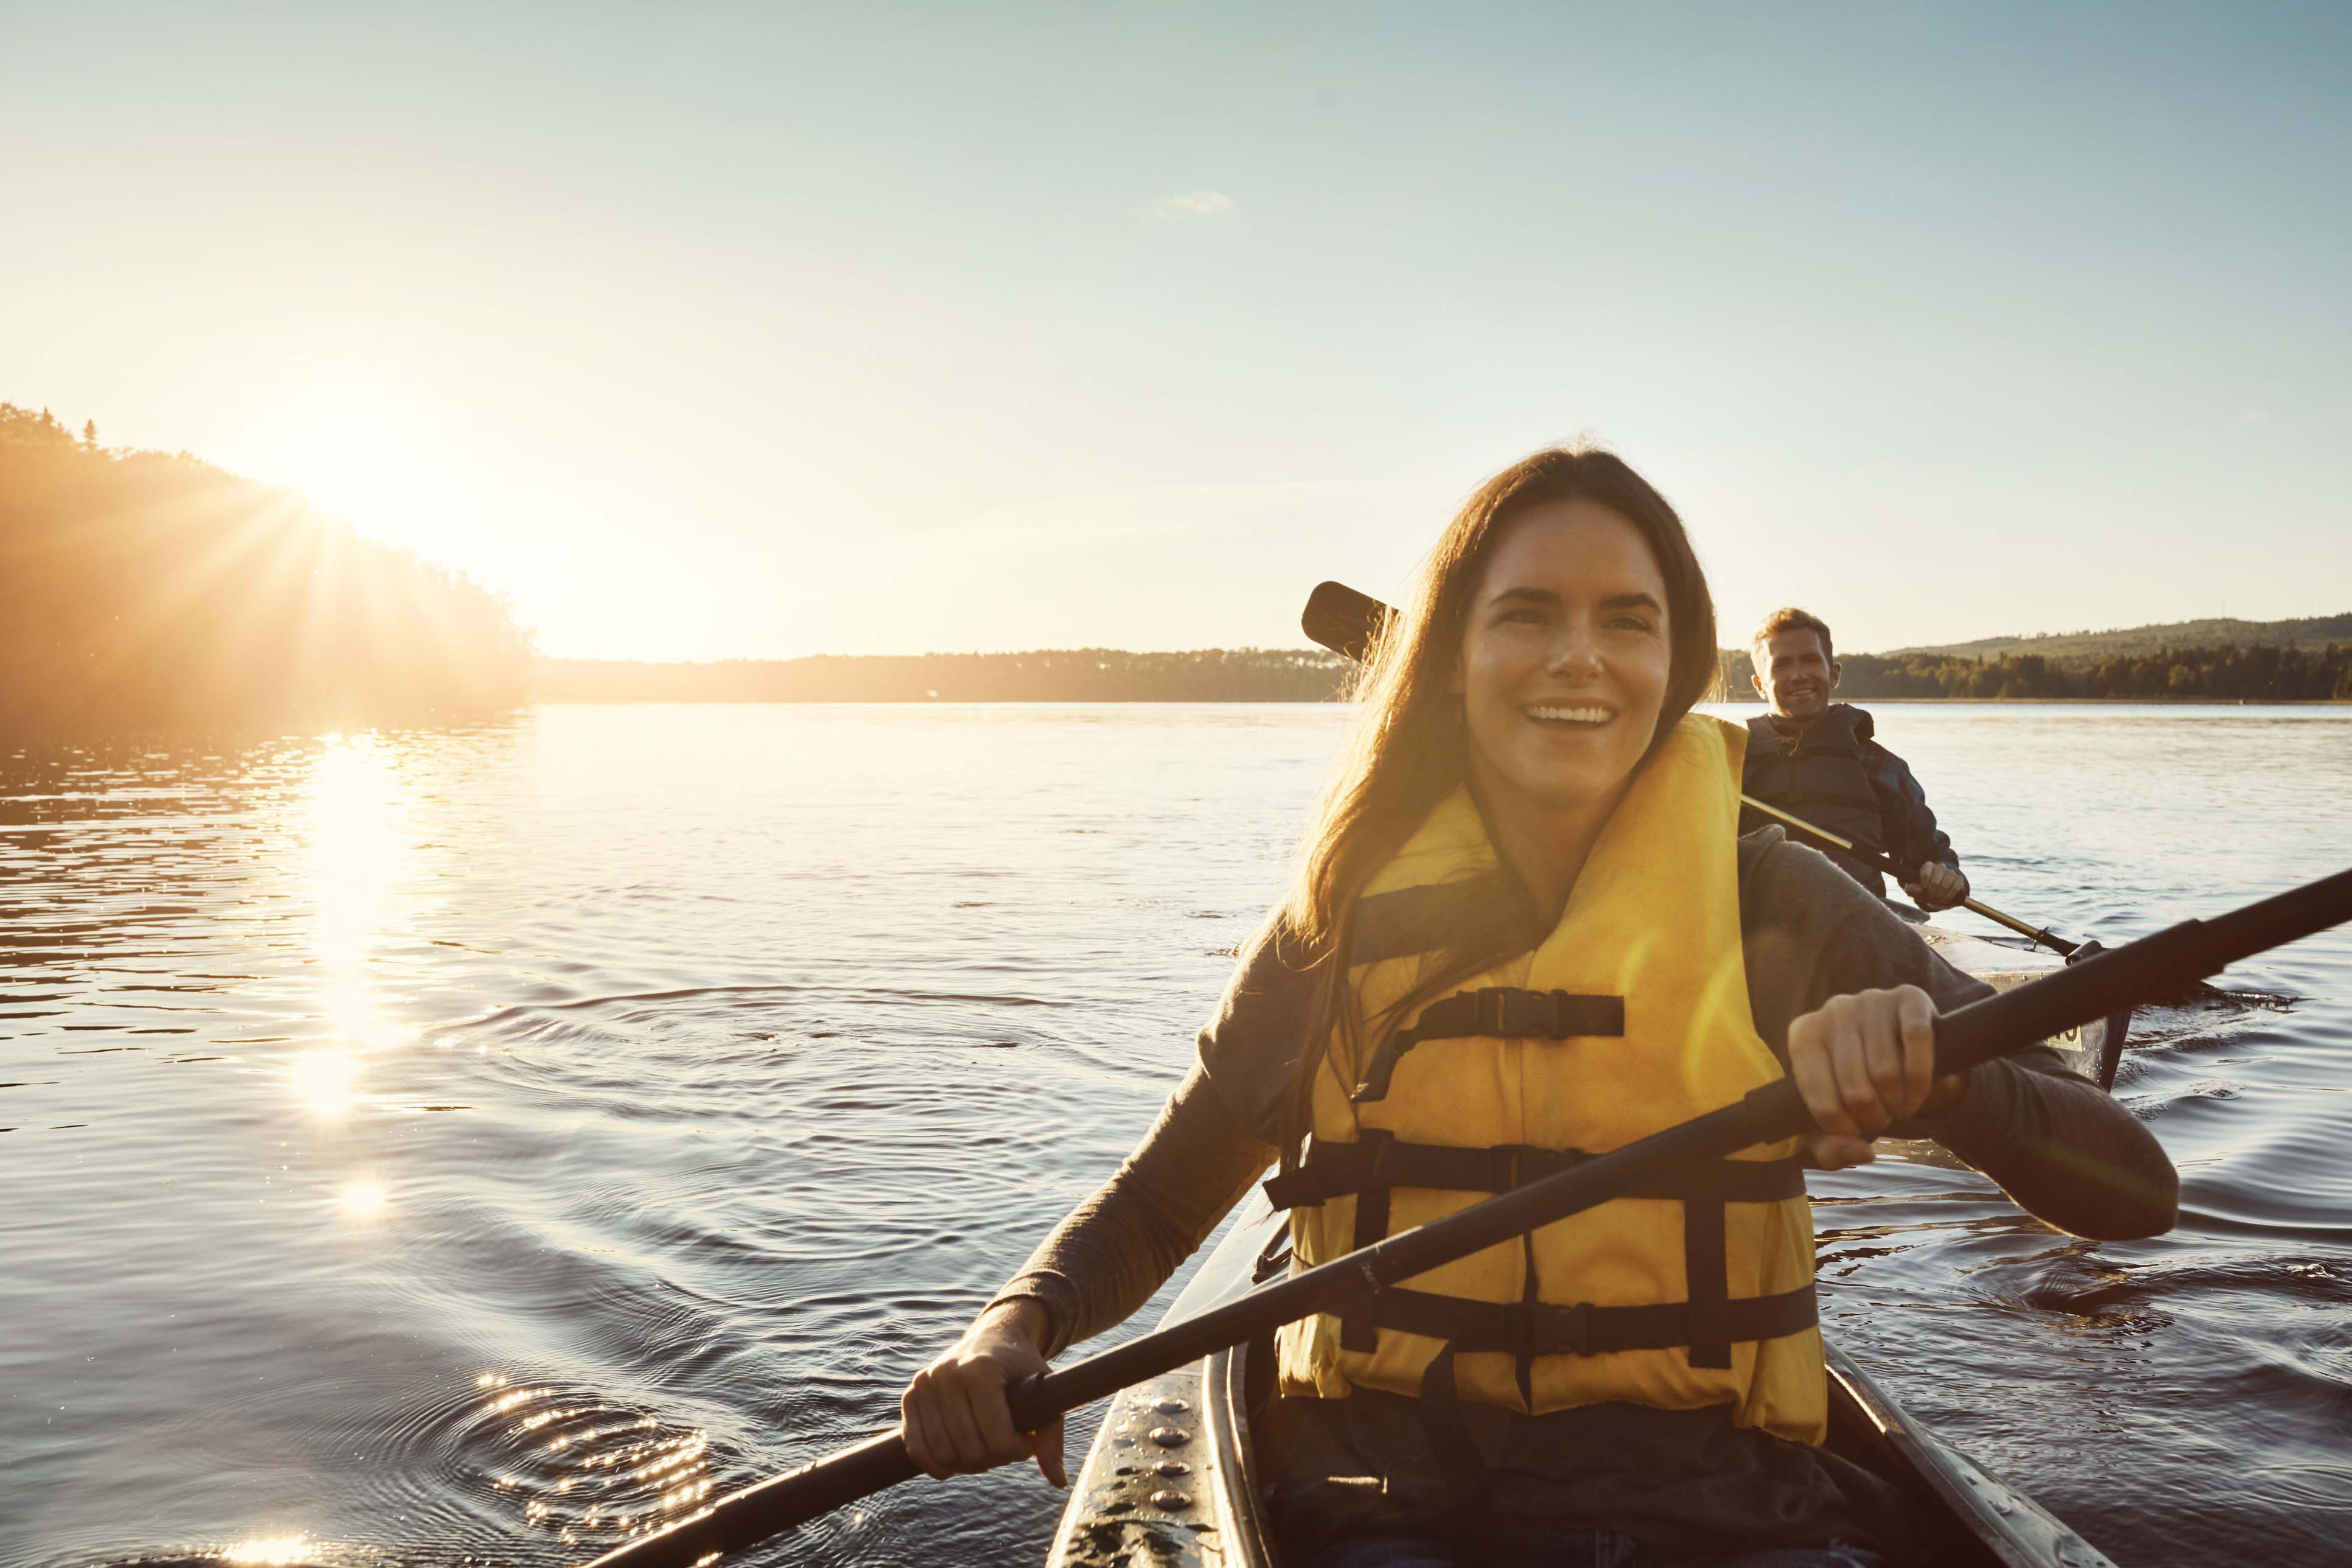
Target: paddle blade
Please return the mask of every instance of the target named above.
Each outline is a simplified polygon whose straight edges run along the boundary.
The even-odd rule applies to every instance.
[[[1381,601],[1333,581],[1325,581],[1313,589],[1301,619],[1302,630],[1317,644],[1360,662],[1368,655],[1374,637],[1394,612]]]

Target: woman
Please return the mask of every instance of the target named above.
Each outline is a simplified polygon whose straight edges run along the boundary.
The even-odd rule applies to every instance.
[[[1373,652],[1357,746],[1321,809],[1297,888],[1247,951],[1192,1069],[1119,1173],[1071,1216],[902,1399],[903,1434],[917,1464],[939,1477],[1028,1458],[1065,1486],[1060,1427],[1024,1437],[1008,1418],[1006,1386],[1142,1305],[1272,1163],[1299,1258],[1314,1264],[1720,1104],[1787,1072],[1821,1127],[1801,1152],[1820,1167],[1864,1162],[1880,1133],[1936,1138],[2051,1224],[2100,1238],[2158,1234],[2172,1223],[2177,1180],[2160,1147],[2131,1116],[2042,1048],[1938,1080],[1932,1074],[1932,1016],[1984,994],[1824,859],[1769,831],[1735,840],[1742,731],[1688,711],[1717,680],[1713,604],[1683,527],[1665,500],[1612,455],[1549,450],[1485,485],[1439,539],[1412,610]],[[1827,1390],[1811,1284],[1811,1232],[1795,1141],[1709,1166],[1673,1187],[1621,1199],[1281,1332],[1278,1375],[1300,1416],[1273,1501],[1288,1563],[1316,1568],[1451,1563],[1869,1564],[1903,1550],[1900,1500],[1822,1448]]]

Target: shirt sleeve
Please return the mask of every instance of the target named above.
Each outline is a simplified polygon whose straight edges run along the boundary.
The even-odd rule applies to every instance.
[[[1948,835],[1940,829],[1922,789],[1906,762],[1874,741],[1866,742],[1865,767],[1879,805],[1881,819],[1889,831],[1887,840],[1892,857],[1907,876],[1927,861],[1938,861],[1958,870],[1960,862]]]
[[[1974,1068],[1959,1101],[1938,1115],[1895,1126],[1888,1136],[1930,1138],[1999,1184],[2024,1210],[2058,1228],[2101,1240],[2158,1235],[2171,1227],[2177,1210],[2178,1174],[2154,1134],[2095,1084],[2067,1068],[2056,1052],[2037,1045]],[[1751,1005],[1759,1035],[1785,1062],[1789,1025],[1837,995],[1909,984],[1918,985],[1946,1012],[1992,994],[1990,987],[1951,966],[1888,909],[1814,852],[1788,841],[1773,827],[1741,841],[1741,901]]]
[[[1314,996],[1316,971],[1288,960],[1271,920],[1248,942],[1214,1015],[1198,1037],[1199,1059],[1163,1106],[1153,1125],[1112,1178],[1062,1221],[992,1301],[1028,1299],[1042,1306],[1049,1321],[1048,1356],[1118,1324],[1150,1300],[1276,1160],[1281,1128]]]
[[[1042,1306],[1050,1327],[1043,1352],[1049,1356],[1121,1322],[1150,1300],[1213,1231],[1275,1159],[1275,1149],[1252,1138],[1230,1114],[1202,1068],[1196,1063],[1162,1107],[1151,1128],[1108,1181],[1063,1219],[990,1303],[1031,1300]]]
[[[1319,972],[1287,954],[1271,920],[1248,942],[1214,1016],[1198,1037],[1199,1061],[1230,1113],[1252,1136],[1270,1145],[1278,1144],[1308,1032]]]

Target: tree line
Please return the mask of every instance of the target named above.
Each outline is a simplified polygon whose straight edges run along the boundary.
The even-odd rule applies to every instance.
[[[103,448],[93,423],[77,435],[51,414],[0,404],[0,716],[7,734],[352,726],[464,719],[529,700],[531,646],[502,599],[467,579],[394,547],[363,538],[288,493],[232,475],[188,455]]]
[[[2261,646],[2165,648],[2143,653],[2114,653],[2063,663],[2042,656],[2013,653],[1975,658],[1927,653],[1843,656],[1839,698],[1850,700],[1940,698],[1970,700],[2037,699],[2173,700],[2284,701],[2352,700],[2352,647],[2332,643],[2318,647]],[[1727,685],[1738,697],[1752,696],[1748,655],[1726,653]]]
[[[1322,701],[1346,697],[1356,667],[1324,650],[1218,649],[1160,653],[1087,648],[1013,653],[807,657],[794,659],[661,663],[540,658],[534,690],[539,700],[570,702],[1113,702]],[[2034,654],[1973,658],[1923,654],[1844,655],[1839,697],[1858,701],[1895,698],[1978,700],[2074,698],[2289,700],[2352,700],[2352,649],[2331,645],[2323,649],[2271,647],[2166,650],[2149,655],[2111,655],[2075,669]],[[1736,700],[1754,700],[1749,657],[1744,650],[1722,651],[1726,694]]]

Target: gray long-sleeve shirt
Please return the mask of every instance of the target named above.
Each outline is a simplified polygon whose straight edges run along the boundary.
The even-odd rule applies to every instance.
[[[1200,1044],[1200,1058],[1118,1172],[1059,1225],[996,1299],[1036,1300],[1050,1322],[1048,1354],[1118,1323],[1150,1299],[1271,1163],[1312,1000],[1313,973],[1286,964],[1264,932],[1249,947]],[[1611,1528],[1678,1551],[1889,1538],[1895,1504],[1874,1481],[1820,1450],[1732,1426],[1727,1409],[1669,1412],[1606,1404],[1533,1416],[1473,1405],[1468,1413],[1495,1477],[1494,1510],[1506,1529]],[[2151,1133],[2047,1048],[2034,1047],[1973,1070],[1957,1105],[1890,1135],[1930,1138],[1998,1183],[2025,1210],[2058,1227],[2097,1239],[2142,1237],[2170,1227],[2178,1177]],[[1738,847],[1743,944],[1753,1021],[1764,1041],[1783,1057],[1789,1024],[1836,995],[1906,984],[1921,985],[1946,1011],[1990,993],[1939,958],[1889,910],[1817,853],[1786,841],[1776,826],[1744,837]],[[1441,1532],[1447,1498],[1412,1400],[1364,1390],[1310,1412],[1290,1455],[1280,1502],[1295,1546],[1361,1531]]]

